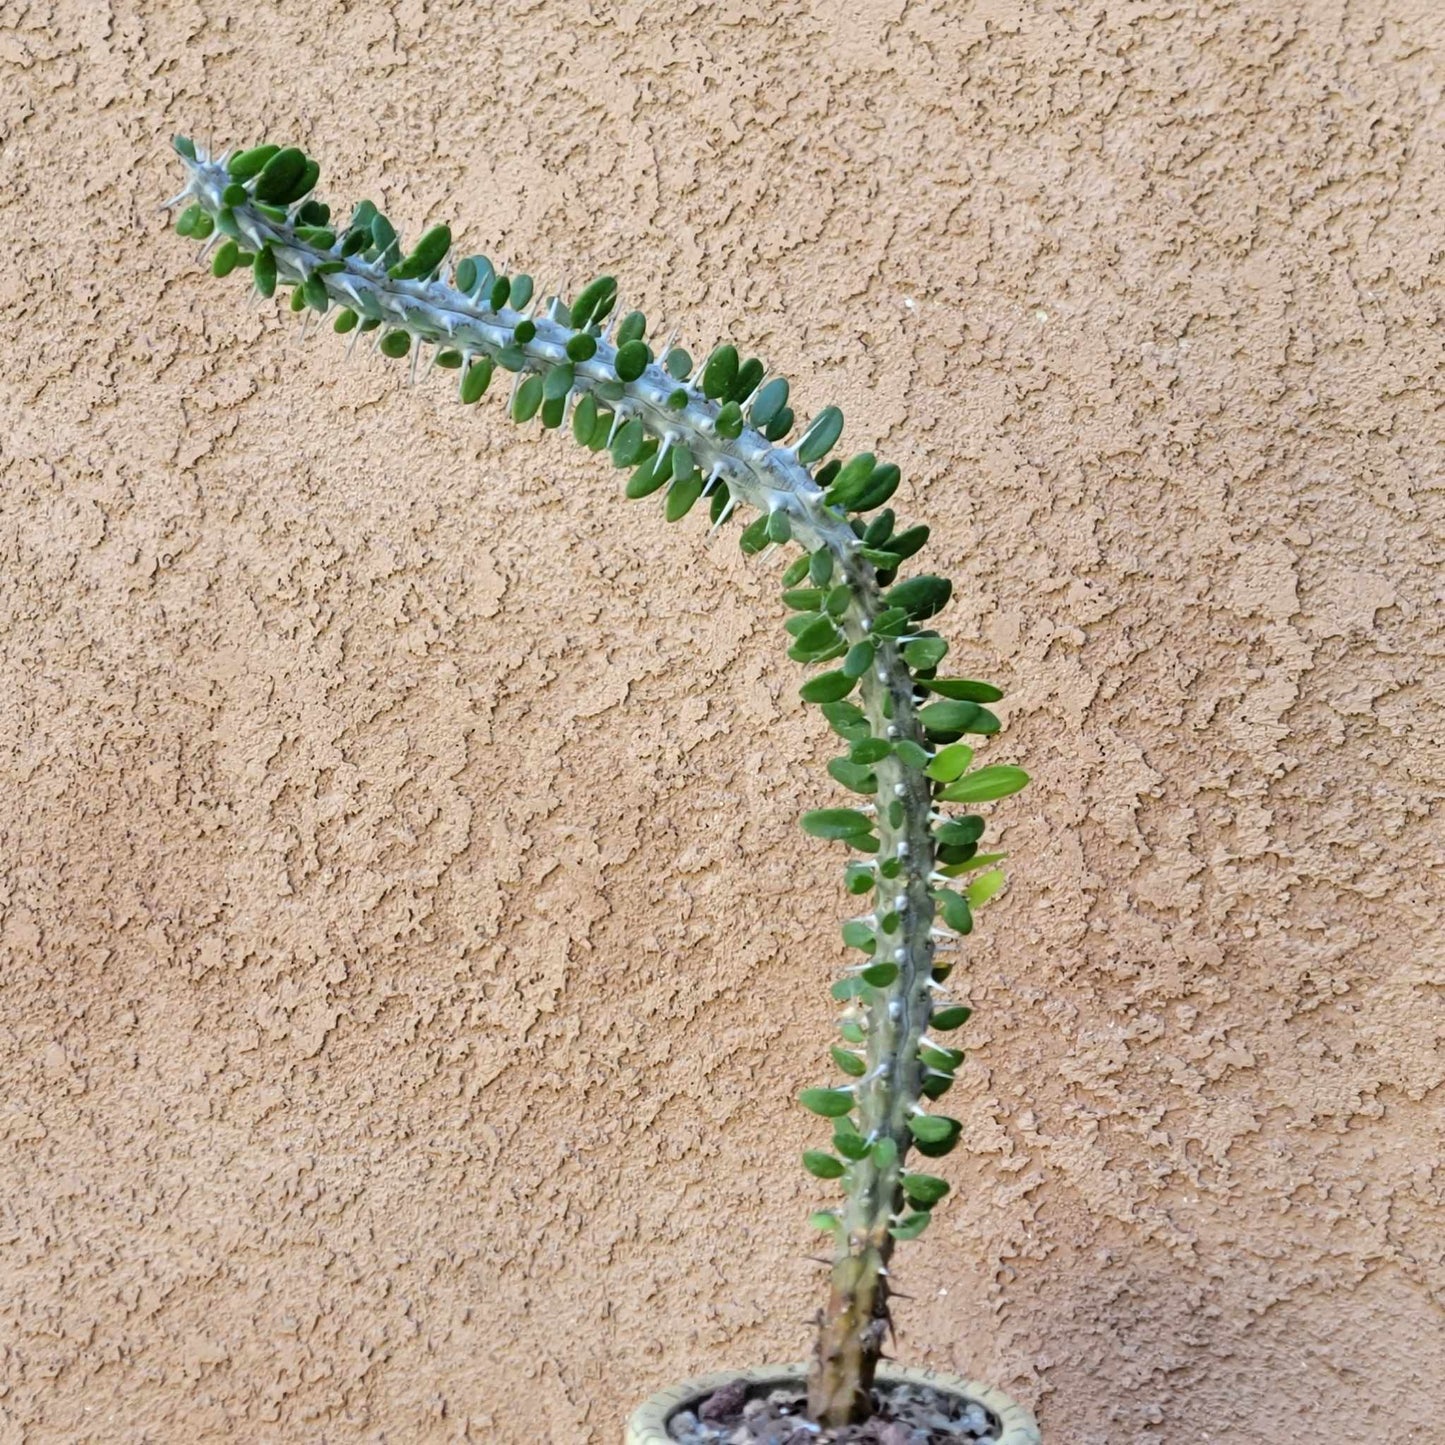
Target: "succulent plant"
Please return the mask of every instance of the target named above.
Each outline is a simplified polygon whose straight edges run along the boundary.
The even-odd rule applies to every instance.
[[[291,307],[394,358],[454,372],[460,402],[474,405],[501,374],[512,419],[562,429],[627,472],[626,497],[660,495],[668,522],[706,504],[715,531],[743,507],[756,514],[738,536],[744,554],[798,553],[781,574],[790,658],[816,671],[800,688],[847,747],[827,768],[853,801],[804,813],[802,828],[851,850],[844,886],[864,910],[842,924],[843,942],[862,957],[831,988],[843,1010],[831,1056],[839,1078],[801,1092],[801,1105],[832,1124],[831,1147],[806,1150],[801,1161],[812,1176],[841,1186],[842,1203],[811,1215],[833,1241],[830,1291],[821,1312],[809,1382],[809,1414],[829,1427],[862,1420],[890,1321],[888,1264],[896,1242],[920,1236],[949,1185],[928,1169],[957,1144],[961,1124],[934,1109],[965,1057],[951,1040],[970,1012],[948,996],[954,947],[973,927],[973,913],[1002,887],[1001,854],[980,851],[985,820],[964,808],[1017,793],[1028,777],[1015,766],[975,766],[970,737],[995,734],[997,687],[939,673],[949,645],[928,623],[950,601],[951,583],[936,574],[898,575],[929,539],[927,526],[899,527],[889,504],[900,484],[899,468],[868,451],[834,456],[844,425],[839,408],[826,406],[799,428],[789,383],[725,343],[700,362],[671,344],[654,350],[642,312],[622,312],[615,278],[600,275],[567,300],[474,254],[454,260],[450,228],[435,225],[407,249],[395,225],[370,201],[359,202],[343,225],[312,195],[320,168],[298,148],[262,145],[213,157],[177,136],[186,184],[172,202],[179,234],[204,241],[217,277],[243,268],[261,297],[289,286]]]

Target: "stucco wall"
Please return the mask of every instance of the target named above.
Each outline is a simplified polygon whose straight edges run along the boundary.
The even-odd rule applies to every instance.
[[[692,1370],[802,1355],[819,1283],[797,1150],[820,1133],[790,1098],[823,1075],[842,850],[803,838],[796,814],[829,799],[830,734],[797,699],[770,567],[619,499],[615,476],[570,444],[399,386],[402,367],[355,361],[205,274],[154,211],[174,179],[169,133],[301,140],[324,161],[323,195],[379,198],[412,229],[433,218],[546,281],[616,269],[636,303],[702,350],[724,335],[756,349],[905,469],[902,514],[934,525],[930,559],[960,584],[944,623],[969,671],[1010,687],[997,758],[1028,765],[1036,786],[1000,809],[1015,876],[972,949],[972,1061],[954,1097],[968,1128],[935,1229],[899,1259],[901,1357],[989,1376],[1037,1407],[1051,1445],[1313,1439],[1445,1442],[1440,559],[1443,21],[1429,0],[1095,4],[957,0],[660,4],[0,3],[0,590],[4,619],[0,820],[0,1430],[5,1441],[614,1441],[632,1400]]]

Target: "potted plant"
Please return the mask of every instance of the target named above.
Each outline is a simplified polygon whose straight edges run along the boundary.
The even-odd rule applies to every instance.
[[[843,941],[860,956],[831,990],[842,1007],[833,1081],[802,1091],[801,1104],[832,1125],[831,1147],[806,1150],[802,1163],[813,1176],[841,1187],[842,1203],[810,1218],[832,1241],[831,1275],[810,1365],[713,1375],[664,1392],[636,1411],[627,1439],[637,1445],[674,1440],[875,1440],[890,1445],[981,1439],[1024,1445],[1039,1438],[1028,1412],[989,1387],[880,1363],[891,1324],[889,1263],[896,1244],[921,1235],[948,1187],[930,1163],[955,1147],[961,1125],[935,1109],[965,1057],[953,1040],[970,1011],[949,996],[954,946],[973,929],[973,912],[1001,888],[1000,854],[981,851],[984,819],[963,809],[1017,792],[1028,778],[1014,766],[976,766],[969,738],[997,732],[996,687],[939,673],[949,646],[928,623],[950,599],[951,583],[936,575],[898,576],[928,539],[927,526],[899,527],[888,504],[900,482],[899,469],[866,451],[833,459],[844,417],[830,405],[797,431],[788,382],[723,344],[701,363],[672,345],[654,353],[642,313],[620,314],[616,280],[602,275],[568,299],[541,292],[527,275],[502,275],[481,255],[453,261],[450,229],[434,225],[409,249],[376,205],[362,200],[343,225],[312,195],[320,168],[297,148],[263,145],[213,157],[177,136],[186,184],[173,201],[179,234],[203,240],[217,277],[242,268],[263,298],[289,285],[291,307],[394,358],[455,372],[461,403],[476,404],[500,373],[511,380],[507,405],[514,420],[562,428],[627,472],[627,497],[661,495],[669,522],[705,504],[717,530],[742,507],[756,513],[738,538],[745,554],[797,553],[781,575],[790,658],[817,670],[800,688],[848,747],[827,769],[854,801],[805,813],[804,830],[851,849],[843,880],[859,911],[842,925]]]

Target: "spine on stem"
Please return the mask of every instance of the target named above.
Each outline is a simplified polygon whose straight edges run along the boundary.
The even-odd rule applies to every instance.
[[[918,1237],[949,1186],[908,1159],[949,1153],[961,1126],[927,1107],[947,1090],[964,1056],[942,1038],[967,1020],[969,1009],[949,1002],[945,985],[954,962],[939,951],[972,930],[972,912],[1001,887],[1000,854],[980,854],[983,819],[944,810],[1007,796],[1028,782],[1018,768],[973,765],[965,735],[990,735],[1000,724],[987,705],[1002,695],[988,683],[937,675],[948,645],[927,623],[950,599],[951,583],[928,573],[899,582],[897,572],[927,542],[927,526],[899,530],[888,504],[900,482],[899,469],[867,452],[829,460],[844,427],[837,407],[820,410],[794,442],[789,383],[724,343],[699,365],[679,346],[652,351],[641,312],[620,313],[616,280],[601,275],[568,300],[473,255],[453,262],[451,230],[435,225],[406,251],[394,226],[370,201],[361,202],[343,226],[311,195],[320,169],[297,148],[266,145],[212,158],[178,136],[186,175],[177,230],[207,243],[216,276],[244,267],[261,297],[290,286],[290,307],[394,358],[454,372],[461,402],[475,404],[498,377],[511,378],[507,405],[514,419],[563,428],[628,472],[627,497],[661,494],[667,520],[677,521],[706,499],[715,530],[741,506],[757,514],[739,534],[744,553],[801,548],[783,576],[790,658],[819,670],[800,689],[849,747],[828,770],[858,801],[806,813],[801,824],[814,836],[842,841],[859,855],[844,868],[847,891],[872,906],[843,925],[844,942],[864,958],[832,986],[844,1010],[832,1056],[843,1081],[802,1091],[801,1103],[833,1123],[832,1149],[805,1151],[803,1164],[816,1177],[842,1183],[843,1205],[812,1217],[834,1240],[833,1267],[809,1381],[809,1414],[825,1426],[866,1419],[872,1382],[888,1326],[888,1264],[896,1241]]]

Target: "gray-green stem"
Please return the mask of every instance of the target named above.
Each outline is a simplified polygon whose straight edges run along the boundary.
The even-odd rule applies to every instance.
[[[931,877],[934,866],[930,782],[921,770],[893,753],[876,765],[879,861],[898,857],[901,867],[893,880],[877,875],[875,918],[897,911],[900,925],[891,936],[877,929],[881,957],[899,966],[894,983],[869,993],[866,1074],[854,1085],[859,1131],[870,1140],[892,1139],[897,1147],[892,1162],[878,1163],[871,1154],[849,1166],[846,1202],[810,1385],[810,1414],[827,1425],[863,1418],[887,1320],[887,1266],[900,1202],[903,1163],[913,1139],[907,1123],[920,1097],[922,1066],[917,1055],[930,1013],[933,959]],[[619,383],[613,346],[601,339],[591,360],[575,363],[572,400],[592,390],[622,418],[636,415],[658,440],[686,444],[702,474],[725,482],[732,497],[767,513],[786,509],[793,537],[811,552],[825,547],[853,596],[841,623],[851,643],[869,637],[884,604],[872,564],[859,555],[861,542],[844,515],[824,502],[824,493],[794,452],[747,427],[733,440],[716,429],[718,405],[692,386],[681,410],[667,404],[681,384],[654,362],[634,381]],[[245,202],[232,209],[235,226],[253,252],[269,246],[281,280],[304,283],[326,264],[341,266],[321,276],[330,299],[422,342],[462,352],[464,373],[471,358],[520,349],[523,372],[544,373],[567,360],[566,344],[573,331],[542,314],[532,317],[506,307],[494,312],[442,281],[391,279],[384,265],[319,249],[298,237],[291,222],[276,222]],[[875,638],[876,656],[860,683],[860,701],[875,736],[926,744],[925,733],[915,715],[914,684],[897,639]],[[189,178],[186,195],[215,218],[226,208],[221,195],[230,180],[223,161],[186,160]],[[515,332],[524,319],[533,321],[536,335],[519,343]],[[903,803],[901,823],[889,823],[890,803]]]

